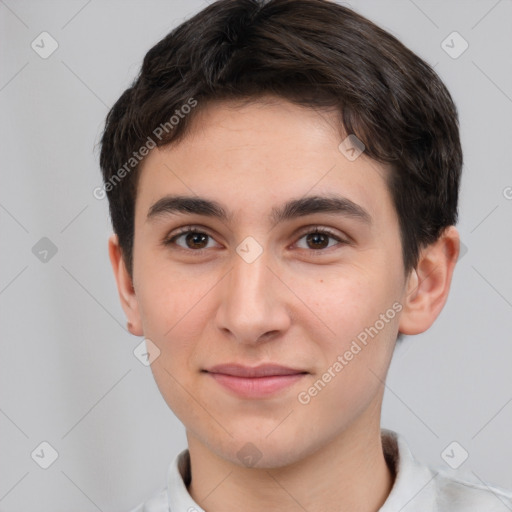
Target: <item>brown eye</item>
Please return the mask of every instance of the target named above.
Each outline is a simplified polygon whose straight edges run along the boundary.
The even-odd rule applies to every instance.
[[[310,248],[315,249],[322,249],[328,246],[329,242],[329,236],[322,233],[314,232],[316,233],[311,233],[306,236],[307,243],[309,244]]]
[[[348,243],[333,233],[323,228],[316,228],[303,234],[300,238],[300,240],[305,239],[305,246],[298,246],[302,249],[309,249],[315,251],[326,249],[336,245],[342,245]],[[331,243],[332,240],[336,243]]]
[[[185,242],[188,247],[192,249],[202,249],[206,247],[207,241],[209,237],[207,234],[195,232],[191,232],[185,235]]]
[[[193,252],[199,252],[213,247],[214,239],[208,234],[195,228],[183,228],[179,230],[178,234],[172,235],[162,242],[166,246],[177,246],[181,249],[185,250],[189,250]]]

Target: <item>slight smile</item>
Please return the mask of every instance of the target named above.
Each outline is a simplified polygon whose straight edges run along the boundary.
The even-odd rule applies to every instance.
[[[300,369],[296,369],[274,364],[266,364],[255,367],[245,366],[233,363],[218,365],[212,367],[207,370],[201,370],[212,377],[215,381],[238,396],[245,398],[263,398],[268,397],[296,383],[310,372]]]

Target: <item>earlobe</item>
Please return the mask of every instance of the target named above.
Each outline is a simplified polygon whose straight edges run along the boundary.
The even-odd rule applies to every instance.
[[[117,235],[114,234],[109,237],[108,248],[109,256],[116,281],[121,305],[126,315],[128,329],[131,334],[138,336],[143,336],[137,297],[133,285],[132,280],[126,268],[119,243]]]
[[[399,324],[399,331],[404,334],[409,335],[419,334],[425,331],[431,326],[442,310],[448,297],[452,277],[459,253],[460,241],[458,232],[454,226],[448,226],[437,241],[422,250],[416,267],[409,276],[403,298],[403,309]]]

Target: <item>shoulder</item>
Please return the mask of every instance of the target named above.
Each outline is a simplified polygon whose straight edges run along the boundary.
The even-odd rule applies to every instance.
[[[512,512],[512,490],[508,490],[483,482],[473,472],[463,473],[456,471],[451,471],[442,466],[430,467],[417,460],[413,455],[404,437],[397,433],[383,428],[382,437],[384,453],[389,466],[395,473],[395,480],[389,496],[379,512],[395,512],[399,511],[408,512]]]
[[[453,477],[449,474],[443,471],[439,471],[434,479],[436,487],[436,499],[439,512],[467,512],[480,510],[487,512],[512,512],[512,491],[495,486],[459,477]]]

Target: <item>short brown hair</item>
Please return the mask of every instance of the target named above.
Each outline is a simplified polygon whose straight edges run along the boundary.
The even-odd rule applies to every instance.
[[[416,266],[421,247],[436,241],[444,228],[457,222],[457,202],[462,163],[457,110],[447,89],[431,67],[390,34],[351,9],[327,0],[218,0],[177,27],[146,53],[139,75],[117,101],[108,114],[101,142],[100,164],[108,198],[111,220],[119,241],[128,272],[132,276],[133,262],[134,217],[139,165],[133,153],[151,140],[155,146],[164,146],[183,137],[196,113],[210,101],[226,99],[254,99],[269,93],[308,107],[334,107],[339,113],[340,125],[346,134],[355,134],[365,145],[365,154],[377,161],[392,164],[388,184],[399,219],[405,273]],[[170,122],[192,98],[198,106],[180,117],[178,124]],[[113,180],[124,167],[123,179]]]

